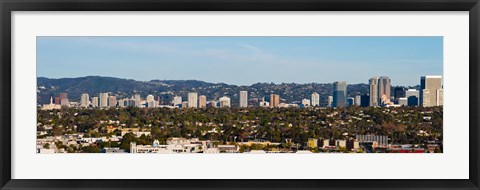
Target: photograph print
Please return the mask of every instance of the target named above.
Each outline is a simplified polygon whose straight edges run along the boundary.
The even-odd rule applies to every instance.
[[[79,36],[60,37],[50,36],[39,36],[36,41],[37,81],[36,89],[37,103],[36,151],[40,154],[69,153],[144,154],[193,154],[265,154],[278,153],[301,154],[353,153],[443,153],[443,36],[380,36],[376,37],[290,36],[145,36],[116,37],[96,36],[89,37]]]

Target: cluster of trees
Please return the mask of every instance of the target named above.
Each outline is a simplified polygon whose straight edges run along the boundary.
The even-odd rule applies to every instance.
[[[330,139],[345,139],[355,138],[355,134],[368,134],[385,135],[389,137],[391,142],[397,144],[418,144],[428,141],[442,141],[443,127],[443,107],[432,107],[426,108],[418,107],[382,108],[369,107],[365,108],[352,106],[347,108],[337,109],[329,108],[325,109],[315,108],[300,109],[296,108],[222,108],[180,109],[158,108],[148,109],[130,107],[126,108],[92,109],[65,108],[49,111],[37,110],[38,131],[47,131],[46,136],[57,136],[65,134],[83,133],[87,136],[94,137],[120,135],[120,131],[115,131],[107,134],[107,126],[135,128],[151,131],[151,136],[140,138],[125,135],[123,141],[118,146],[128,150],[130,141],[135,141],[140,144],[151,144],[155,138],[164,143],[168,137],[198,138],[202,140],[215,140],[222,143],[246,141],[254,139],[263,139],[275,142],[284,142],[287,138],[297,143],[305,144],[309,138]],[[419,135],[419,131],[424,131],[423,135]],[[45,130],[51,126],[52,130]]]

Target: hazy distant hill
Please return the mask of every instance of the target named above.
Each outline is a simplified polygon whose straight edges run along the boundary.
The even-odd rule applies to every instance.
[[[275,84],[271,83],[258,83],[248,86],[242,86],[230,85],[222,83],[215,84],[196,80],[162,80],[140,81],[110,77],[90,76],[85,77],[52,79],[41,77],[37,77],[37,91],[38,103],[48,103],[50,96],[58,96],[59,92],[68,92],[68,98],[72,101],[79,101],[80,97],[82,93],[88,93],[90,97],[97,96],[102,92],[108,92],[120,98],[130,97],[135,93],[139,93],[144,98],[150,93],[156,97],[161,97],[164,102],[170,102],[173,96],[178,95],[182,96],[185,102],[188,92],[197,92],[201,95],[206,95],[208,100],[216,100],[222,96],[227,96],[231,98],[233,105],[238,105],[239,90],[245,90],[249,91],[249,98],[260,98],[268,96],[273,93],[280,94],[283,101],[289,102],[300,101],[305,98],[310,99],[313,92],[319,93],[321,98],[320,102],[322,106],[327,104],[327,97],[332,94],[332,83],[321,84],[317,83],[302,84],[290,83]],[[368,93],[368,84],[355,84],[347,86],[348,95],[351,96]]]

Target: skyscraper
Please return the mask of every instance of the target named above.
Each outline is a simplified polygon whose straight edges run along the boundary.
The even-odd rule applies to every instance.
[[[248,92],[246,91],[240,91],[240,95],[239,106],[242,107],[248,107]]]
[[[406,88],[404,87],[395,87],[394,90],[394,98],[396,103],[398,103],[398,99],[401,98],[406,97]]]
[[[188,93],[188,107],[191,108],[197,108],[198,106],[198,94],[193,92],[192,93]]]
[[[443,89],[437,89],[437,106],[443,106]]]
[[[60,93],[60,97],[59,95],[60,99],[60,104],[64,105],[67,105],[68,103],[69,102],[67,93]],[[62,104],[62,101],[66,101],[65,102]]]
[[[92,100],[91,105],[92,103],[92,107],[98,107],[99,105],[99,98],[97,97],[93,97]]]
[[[147,103],[154,101],[156,101],[153,99],[155,99],[153,95],[148,95],[146,98]]]
[[[108,95],[109,97],[108,93],[100,93],[99,98],[100,96],[99,101],[99,106],[102,107],[107,107],[108,105]]]
[[[270,107],[279,107],[280,103],[280,96],[276,94],[271,94],[270,97]]]
[[[117,101],[116,96],[109,96],[108,99],[108,107],[116,107],[117,103]]]
[[[126,105],[125,104],[126,100],[125,99],[121,99],[117,101],[119,102],[118,103],[119,107],[125,107]]]
[[[421,89],[420,96],[420,104],[425,107],[435,106],[439,106],[441,102],[442,105],[443,103],[443,95],[442,80],[442,76],[422,76],[420,82]]]
[[[219,98],[219,101],[220,107],[230,107],[231,105],[230,106],[231,101],[229,97],[224,96],[224,97]]]
[[[379,103],[381,103],[383,105],[389,104],[390,103],[391,93],[391,82],[390,78],[385,76],[381,76],[379,79],[378,86],[379,87],[378,91]]]
[[[311,106],[315,107],[316,105],[318,108],[320,100],[320,96],[317,92],[313,92],[315,93],[312,93],[311,98]]]
[[[347,106],[352,106],[355,104],[354,100],[355,102],[354,98],[350,97],[348,97],[347,100]]]
[[[369,93],[370,101],[370,106],[379,106],[378,86],[379,78],[377,77],[372,77],[369,81],[369,86],[370,86],[369,90],[370,94]]]
[[[173,98],[173,102],[174,106],[180,106],[182,103],[182,97],[180,96],[176,96]]]
[[[344,107],[346,106],[347,92],[346,85],[347,87],[346,81],[337,81],[333,83],[333,102],[332,106],[335,107]]]
[[[205,95],[201,95],[200,97],[199,95],[199,108],[205,108],[207,104],[207,99]]]
[[[364,94],[366,95],[362,95],[360,99],[361,99],[361,105],[359,106],[363,107],[367,107],[370,106],[370,98],[369,94]]]
[[[332,107],[333,100],[333,96],[328,96],[328,101],[327,99],[328,103],[327,101],[327,107]]]
[[[407,99],[407,105],[410,106],[418,106],[419,104],[419,91],[415,89],[409,89],[405,92],[405,96]]]
[[[355,96],[355,104],[356,106],[360,106],[361,104],[361,97],[362,96],[359,95]]]
[[[88,107],[89,105],[89,95],[87,93],[83,93],[81,96],[81,101],[80,106],[83,107]]]

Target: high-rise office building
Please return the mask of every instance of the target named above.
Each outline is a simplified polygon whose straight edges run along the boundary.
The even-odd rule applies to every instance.
[[[410,106],[419,106],[419,91],[415,89],[409,89],[405,92],[405,96],[407,99],[407,105]]]
[[[401,98],[406,97],[406,88],[404,87],[395,87],[394,90],[394,97],[395,103],[398,103],[398,99]]]
[[[372,77],[369,81],[370,89],[370,106],[377,106],[389,104],[392,102],[390,101],[391,95],[391,82],[390,78],[385,76],[380,76],[382,77]]]
[[[60,97],[55,97],[54,99],[54,103],[60,105],[61,101],[60,102]]]
[[[198,106],[198,94],[193,92],[192,93],[188,93],[188,107],[191,108],[197,108]]]
[[[108,93],[100,93],[99,98],[100,96],[99,101],[99,106],[102,107],[107,107],[108,105],[108,97],[109,97]]]
[[[147,103],[150,102],[155,101],[155,97],[152,95],[148,95],[146,98]]]
[[[231,101],[229,97],[224,96],[224,97],[219,98],[219,101],[220,107],[231,107],[230,102],[231,104]]]
[[[333,101],[333,96],[328,96],[327,105],[327,107],[332,107]]]
[[[240,95],[239,106],[242,107],[248,107],[248,92],[246,91],[240,91]]]
[[[312,93],[311,98],[311,106],[315,107],[316,105],[318,108],[320,101],[320,96],[317,92],[313,92],[315,93]]]
[[[117,101],[119,102],[118,103],[119,107],[125,107],[126,105],[125,106],[126,100],[125,99],[121,99]]]
[[[117,99],[116,96],[109,96],[108,99],[108,107],[116,107],[117,103]]]
[[[180,96],[175,96],[173,99],[173,105],[176,106],[181,106],[182,102],[182,97]]]
[[[364,94],[366,95],[362,95],[360,99],[361,99],[361,105],[359,106],[364,107],[369,107],[370,105],[370,98],[369,94]]]
[[[335,107],[344,107],[346,106],[347,92],[346,85],[347,87],[346,81],[337,81],[333,83],[333,101],[332,106]]]
[[[348,97],[347,100],[347,106],[352,106],[356,103],[355,102],[354,98],[350,97]]]
[[[355,99],[354,104],[357,106],[361,106],[361,97],[362,96],[359,95],[355,96]]]
[[[207,99],[205,95],[201,95],[200,97],[199,95],[199,108],[205,108],[207,104]]]
[[[379,94],[378,90],[379,86],[378,81],[379,83],[379,77],[371,77],[373,78],[369,79],[369,90],[370,106],[379,106],[379,98],[378,94]]]
[[[80,105],[82,107],[88,107],[89,105],[89,95],[87,93],[83,93],[81,96],[81,100]]]
[[[276,94],[271,94],[270,97],[270,107],[279,107],[280,103],[280,96]]]
[[[379,79],[378,86],[378,92],[379,102],[381,105],[385,105],[390,103],[391,93],[391,82],[390,78],[385,76],[381,76]]]
[[[91,103],[92,107],[98,107],[99,105],[99,98],[97,97],[92,97],[92,102]]]
[[[439,91],[442,87],[442,76],[422,76],[420,80],[420,85],[421,89],[420,94],[420,104],[425,107],[438,106],[441,102],[443,105],[443,90]],[[442,100],[438,99],[437,98],[442,98]]]
[[[437,89],[437,106],[443,106],[443,89]]]
[[[59,98],[60,99],[59,104],[63,105],[68,105],[68,100],[69,102],[68,98],[68,94],[64,92],[65,93],[60,93]],[[62,101],[66,101],[65,102],[62,104]]]
[[[59,97],[61,98],[59,99],[68,99],[68,94],[66,93],[60,93]]]

